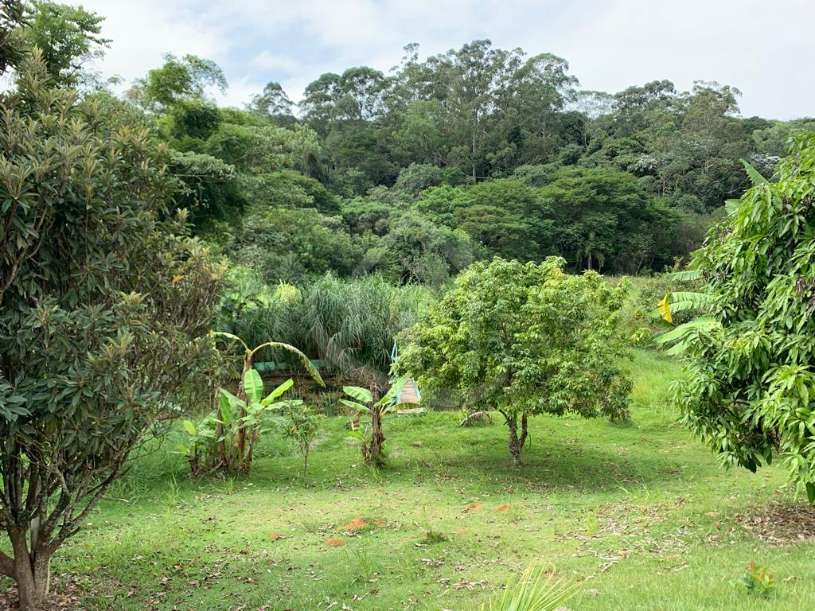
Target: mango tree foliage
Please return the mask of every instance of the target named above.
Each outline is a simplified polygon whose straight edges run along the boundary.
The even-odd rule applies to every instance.
[[[528,417],[542,413],[563,414],[571,412],[591,417],[603,414],[615,419],[627,418],[627,399],[632,384],[619,366],[625,350],[617,328],[617,313],[623,303],[623,287],[612,288],[597,272],[587,272],[579,276],[565,274],[561,258],[549,258],[540,264],[495,259],[490,263],[476,263],[461,274],[450,289],[404,337],[407,344],[397,363],[398,371],[413,375],[421,386],[458,393],[468,410],[497,410],[503,415],[509,430],[509,451],[515,464],[520,463],[522,450],[528,438]]]
[[[166,174],[166,153],[155,146],[146,128],[129,122],[132,116],[110,101],[89,96],[80,103],[73,91],[54,87],[41,53],[37,50],[19,67],[15,88],[0,95],[0,408],[0,526],[10,538],[11,552],[0,552],[0,573],[16,579],[22,609],[38,609],[48,593],[50,559],[62,543],[79,529],[83,520],[123,471],[131,450],[162,422],[174,417],[186,404],[209,394],[208,377],[216,363],[213,342],[205,337],[217,300],[223,270],[200,244],[186,236],[184,220],[168,213],[175,181]]]
[[[706,282],[705,316],[674,330],[671,338],[686,357],[686,378],[674,389],[686,424],[730,464],[737,464],[754,471],[777,455],[784,456],[792,480],[806,491],[811,502],[815,500],[815,302],[815,134],[798,139],[789,156],[780,165],[776,182],[769,182],[750,169],[755,185],[746,192],[730,216],[710,230],[706,246],[696,253],[693,264]]]

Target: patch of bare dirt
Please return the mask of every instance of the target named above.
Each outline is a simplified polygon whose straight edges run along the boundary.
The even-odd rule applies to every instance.
[[[799,542],[810,542],[815,541],[815,507],[801,504],[791,504],[775,503],[765,507],[756,509],[751,512],[737,515],[736,520],[742,527],[763,542],[774,545],[782,545]]]

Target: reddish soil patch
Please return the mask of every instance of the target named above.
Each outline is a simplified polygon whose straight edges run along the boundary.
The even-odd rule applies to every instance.
[[[341,527],[342,531],[356,532],[364,529],[368,527],[369,523],[359,515],[349,522]]]
[[[482,508],[482,503],[478,502],[473,502],[471,503],[465,507],[464,511],[467,512],[476,511]]]
[[[763,508],[758,508],[750,513],[737,515],[736,520],[742,527],[765,543],[776,545],[781,545],[798,542],[810,542],[815,541],[815,506],[775,503]]]
[[[328,546],[335,547],[339,547],[345,545],[345,541],[343,539],[334,537],[333,538],[329,538],[325,540],[325,542]]]
[[[507,504],[503,504],[496,507],[495,511],[498,512],[508,512],[511,507],[511,505]]]

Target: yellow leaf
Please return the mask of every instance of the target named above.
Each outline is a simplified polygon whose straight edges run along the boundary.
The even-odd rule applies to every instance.
[[[669,323],[673,323],[672,314],[668,298],[668,294],[666,294],[659,303],[659,310],[662,317],[665,320]]]

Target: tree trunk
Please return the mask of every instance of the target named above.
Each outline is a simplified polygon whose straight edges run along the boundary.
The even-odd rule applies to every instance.
[[[513,414],[510,416],[505,415],[506,420],[509,431],[508,447],[512,460],[514,466],[519,466],[521,463],[521,452],[525,438],[523,436],[523,443],[519,438],[517,428],[517,414]]]
[[[474,115],[474,122],[473,127],[471,144],[472,144],[471,152],[472,156],[471,160],[472,166],[472,181],[474,185],[477,181],[476,154],[477,147],[476,146],[476,142],[478,126],[478,116],[477,111]]]
[[[19,528],[10,529],[9,534],[14,552],[14,577],[18,590],[20,611],[38,611],[43,608],[47,600],[50,584],[50,553],[38,546],[35,552],[29,552],[26,540],[26,534],[24,530]]]
[[[382,415],[379,409],[374,408],[371,412],[371,437],[369,441],[367,452],[367,461],[380,466],[384,461],[384,457],[382,451],[383,443],[385,439],[382,429]]]
[[[309,455],[309,448],[306,448],[303,455],[304,459],[303,472],[303,478],[304,482],[307,482],[308,463]]]
[[[238,472],[248,473],[251,466],[252,459],[251,446],[251,440],[249,440],[250,446],[250,450],[248,454],[246,450],[247,442],[247,431],[243,421],[247,414],[245,409],[241,409],[239,416],[239,421],[236,444],[238,456],[238,464],[236,465]],[[243,368],[238,388],[238,397],[246,401],[248,401],[244,385],[244,378],[246,374],[253,366],[253,358],[250,352],[244,358]]]

